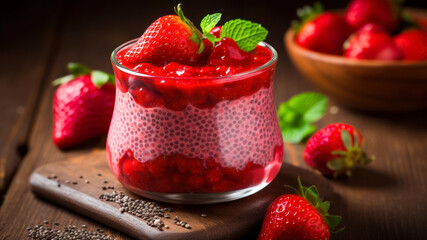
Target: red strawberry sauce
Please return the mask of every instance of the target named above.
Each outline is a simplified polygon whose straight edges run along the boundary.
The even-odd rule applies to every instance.
[[[278,172],[282,162],[283,152],[283,144],[281,132],[277,121],[273,98],[273,86],[275,61],[268,62],[272,59],[272,53],[267,47],[259,45],[256,49],[242,56],[229,50],[209,54],[202,65],[190,66],[173,62],[162,66],[155,66],[148,63],[128,65],[121,60],[129,45],[121,48],[113,58],[117,87],[115,109],[109,132],[107,143],[107,153],[111,169],[122,184],[135,193],[144,195],[144,192],[171,193],[210,193],[225,192],[253,187],[271,182]]]

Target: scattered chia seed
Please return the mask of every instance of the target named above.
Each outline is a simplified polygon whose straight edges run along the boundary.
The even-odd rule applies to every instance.
[[[201,217],[206,218],[208,216],[205,214],[201,214]]]
[[[45,221],[42,223],[47,224],[50,222],[48,220],[43,220]]]
[[[70,183],[70,180],[65,180],[65,183],[68,184]]]
[[[83,176],[79,176],[80,179],[83,179]]]
[[[122,214],[126,212],[133,215],[143,219],[148,225],[161,231],[167,227],[161,219],[161,217],[170,218],[170,214],[165,214],[165,212],[170,212],[173,210],[170,208],[162,208],[155,202],[148,201],[140,199],[134,199],[131,197],[127,196],[122,192],[118,192],[114,191],[111,193],[104,193],[99,196],[99,199],[111,202],[114,202],[120,205],[119,210]],[[186,223],[185,221],[183,226],[184,228]]]
[[[102,176],[102,174],[100,173],[96,174],[99,176]]]
[[[79,183],[77,181],[73,181],[73,182],[71,183],[75,185]]]
[[[67,240],[71,240],[75,239],[84,240],[100,239],[105,240],[116,240],[116,238],[105,234],[101,234],[105,230],[100,230],[96,232],[92,232],[86,231],[86,225],[82,225],[82,229],[77,229],[75,225],[70,225],[63,228],[63,230],[53,229],[49,227],[45,227],[41,225],[37,225],[32,228],[29,227],[26,229],[28,232],[27,236],[32,239],[37,240],[52,240],[56,239]],[[59,223],[55,222],[55,225],[59,225]],[[43,221],[46,222],[47,220]]]
[[[108,189],[104,186],[102,186],[102,190],[106,190]]]
[[[106,180],[104,180],[105,185],[107,183],[109,182]]]
[[[85,182],[87,184],[91,183],[90,182],[90,181],[86,179]]]

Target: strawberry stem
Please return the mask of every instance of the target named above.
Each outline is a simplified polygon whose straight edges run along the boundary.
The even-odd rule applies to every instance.
[[[192,22],[185,17],[183,12],[181,8],[182,3],[179,3],[174,9],[176,13],[184,23],[188,25],[193,33],[191,37],[190,38],[192,41],[200,45],[198,52],[198,54],[201,54],[203,52],[205,45],[204,47],[203,40],[203,34],[196,28]]]
[[[298,186],[299,190],[291,186],[287,185],[284,186],[291,188],[296,192],[296,194],[304,198],[305,199],[320,213],[327,224],[330,230],[334,229],[335,228],[339,225],[341,221],[341,216],[331,215],[328,213],[330,206],[330,202],[328,201],[323,201],[319,198],[319,194],[315,185],[308,187],[303,186],[300,178],[298,175]],[[340,228],[342,229],[337,230],[337,232],[344,230],[344,228]]]

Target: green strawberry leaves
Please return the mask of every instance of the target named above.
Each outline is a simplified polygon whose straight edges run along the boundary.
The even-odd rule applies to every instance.
[[[228,37],[226,38],[231,38],[236,42],[240,49],[248,52],[253,50],[258,44],[260,42],[264,40],[268,34],[268,30],[263,27],[257,23],[253,23],[249,21],[240,19],[234,19],[236,20],[231,20],[225,23],[222,27],[220,34],[221,38]]]
[[[53,81],[53,85],[55,86],[64,84],[80,76],[87,75],[91,74],[91,80],[94,85],[98,88],[102,87],[104,84],[109,83],[115,84],[115,80],[114,75],[109,74],[98,70],[92,70],[89,68],[81,64],[77,63],[68,63],[67,66],[67,70],[68,70],[70,74],[63,77],[57,79]]]
[[[328,100],[324,95],[313,92],[306,92],[295,96],[286,102],[281,104],[278,110],[278,118],[284,141],[291,143],[300,143],[304,139],[311,135],[316,131],[316,127],[312,124],[322,118],[327,110]]]
[[[98,88],[102,87],[105,83],[109,82],[114,83],[115,81],[114,76],[101,71],[95,70],[94,69],[91,73],[91,79],[93,84]]]
[[[295,20],[292,22],[292,26],[295,32],[295,34],[298,34],[303,26],[314,19],[324,11],[323,5],[319,2],[315,2],[313,6],[304,6],[304,7],[297,10],[297,15],[300,19],[299,21]]]
[[[358,133],[354,130],[351,135],[346,129],[342,129],[340,133],[342,143],[344,146],[345,150],[337,150],[330,152],[338,158],[336,158],[331,160],[326,163],[327,167],[334,172],[333,176],[335,177],[339,176],[340,173],[345,172],[346,176],[351,176],[351,170],[354,166],[358,164],[365,165],[369,163],[375,159],[375,156],[367,157],[366,155],[362,150],[363,146],[363,142],[361,142]]]
[[[181,7],[182,4],[178,4],[174,9],[177,15],[180,17],[181,21],[188,25],[193,33],[191,37],[190,38],[192,41],[198,44],[200,44],[200,46],[198,50],[198,54],[201,54],[203,51],[205,47],[203,43],[203,36],[201,32],[196,28],[190,20],[185,17]]]
[[[298,189],[288,185],[284,185],[294,190],[296,194],[304,198],[305,199],[320,213],[327,224],[330,230],[334,229],[339,225],[341,221],[341,216],[331,215],[328,213],[330,206],[330,202],[328,201],[323,201],[319,198],[319,194],[316,186],[314,185],[307,187],[303,186],[300,177],[298,176]],[[344,227],[334,232],[335,233],[339,232],[345,229]]]

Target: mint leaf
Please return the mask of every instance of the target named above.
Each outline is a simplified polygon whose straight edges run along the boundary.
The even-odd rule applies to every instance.
[[[318,120],[325,114],[328,100],[324,95],[318,93],[312,92],[306,92],[295,96],[288,101],[288,106],[299,113],[302,113],[303,121],[311,123]]]
[[[214,35],[210,33],[205,33],[204,35],[211,43],[212,41],[213,46],[215,46],[216,39]]]
[[[209,14],[205,16],[202,20],[200,24],[200,26],[204,34],[209,33],[216,25],[220,20],[222,15],[221,13],[216,13],[212,14]]]
[[[325,114],[328,102],[326,97],[318,93],[311,92],[307,92],[295,96],[286,102],[281,104],[278,110],[278,119],[280,127],[282,131],[284,141],[291,143],[299,143],[316,131],[316,127],[312,123],[320,119]]]
[[[281,126],[282,133],[284,141],[286,142],[293,143],[299,143],[303,141],[306,137],[311,135],[315,132],[316,128],[316,127],[310,124],[307,124],[303,126],[286,126],[288,125],[282,123]],[[282,127],[284,125],[286,127]]]
[[[89,68],[81,64],[77,63],[68,63],[67,66],[68,71],[73,75],[75,76],[79,76],[88,74],[92,71]]]
[[[240,19],[237,19],[228,21],[222,26],[220,35],[221,39],[225,37],[233,39],[241,49],[248,52],[253,50],[257,46],[259,42],[263,41],[266,37],[268,33],[267,29],[266,29],[257,23],[253,23],[249,21]]]

